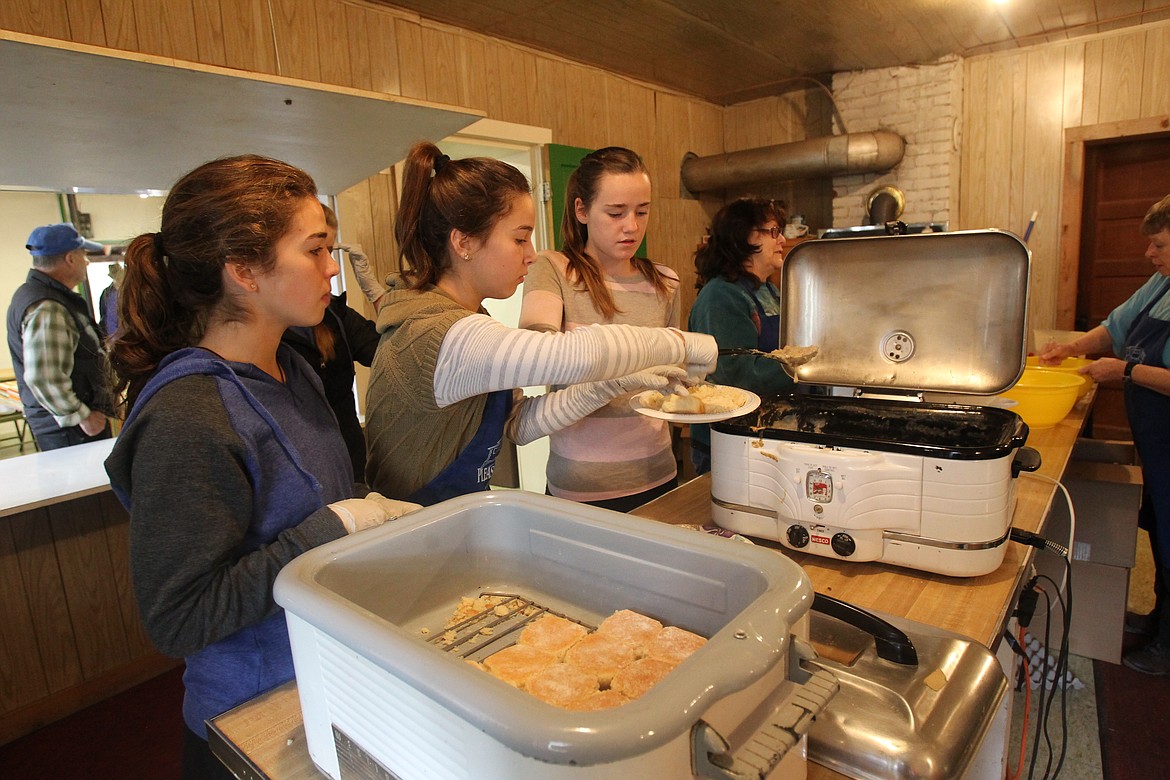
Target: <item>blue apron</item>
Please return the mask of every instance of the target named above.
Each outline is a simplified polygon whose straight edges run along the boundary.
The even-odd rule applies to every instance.
[[[750,281],[744,277],[740,277],[738,282],[747,292],[756,307],[759,320],[759,331],[756,348],[761,351],[770,352],[780,348],[779,339],[779,331],[780,315],[766,315],[764,308],[756,296],[755,291]],[[768,284],[765,280],[764,284]]]
[[[1158,541],[1155,552],[1162,567],[1170,567],[1170,396],[1127,382],[1124,390],[1127,413],[1135,443],[1142,462],[1144,491],[1140,521],[1142,527],[1154,532]],[[1153,318],[1149,314],[1154,305],[1170,290],[1170,279],[1142,311],[1131,326],[1126,336],[1125,360],[1166,369],[1163,361],[1164,348],[1170,335],[1170,322]]]
[[[505,424],[510,415],[513,402],[512,389],[492,392],[488,394],[481,423],[473,438],[459,455],[427,484],[409,496],[406,500],[427,506],[458,496],[488,489],[502,443]]]
[[[758,323],[758,331],[756,349],[769,353],[780,348],[779,329],[780,315],[767,315],[763,306],[755,294],[755,289],[749,279],[742,276],[736,281],[746,292],[756,308]],[[711,470],[709,425],[705,424],[692,424],[691,432],[692,464],[697,474],[704,474]]]

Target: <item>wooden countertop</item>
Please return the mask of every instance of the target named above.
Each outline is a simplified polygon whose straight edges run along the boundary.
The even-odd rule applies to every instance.
[[[994,650],[1010,616],[1034,550],[1009,542],[1003,563],[992,574],[971,578],[955,578],[875,563],[844,563],[826,558],[784,551],[804,568],[818,591],[861,606],[953,631],[973,638]],[[242,776],[275,780],[316,780],[327,777],[313,766],[307,750],[295,680],[212,720],[211,749]],[[1092,390],[1064,420],[1054,428],[1031,431],[1026,445],[1041,451],[1042,465],[1037,475],[1022,474],[1017,485],[1017,502],[1012,521],[1014,527],[1036,532],[1043,528],[1056,488],[1055,482],[1063,473],[1094,397]],[[634,511],[634,515],[669,523],[705,524],[711,522],[709,475],[694,480]],[[835,780],[842,775],[810,762],[809,780]]]
[[[108,439],[44,452],[36,452],[0,460],[0,485],[4,486],[0,499],[0,518],[40,507],[110,490],[109,478],[104,468],[104,461],[112,449],[114,440]]]

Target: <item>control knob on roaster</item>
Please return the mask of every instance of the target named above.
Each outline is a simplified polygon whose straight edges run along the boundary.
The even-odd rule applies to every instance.
[[[809,532],[801,525],[795,524],[788,527],[787,532],[787,540],[794,548],[802,548],[808,545],[810,538]]]
[[[832,538],[830,543],[831,547],[835,553],[843,557],[851,556],[856,550],[856,541],[849,535],[843,532],[835,534]]]

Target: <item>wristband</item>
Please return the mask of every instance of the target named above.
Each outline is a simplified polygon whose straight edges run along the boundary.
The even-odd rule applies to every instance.
[[[357,523],[356,518],[352,512],[347,508],[338,504],[333,504],[328,506],[338,517],[346,530],[347,534],[352,534],[356,532],[357,528]]]
[[[1133,381],[1132,374],[1135,366],[1139,364],[1135,361],[1128,361],[1124,369],[1123,376],[1123,382],[1128,383]]]

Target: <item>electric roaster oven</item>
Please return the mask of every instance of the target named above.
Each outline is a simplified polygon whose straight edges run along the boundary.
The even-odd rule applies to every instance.
[[[318,768],[335,779],[374,778],[469,780],[532,778],[805,778],[808,727],[839,687],[835,676],[815,664],[808,636],[812,586],[798,565],[769,549],[546,496],[511,491],[464,496],[425,508],[390,523],[313,549],[287,565],[276,579],[275,600],[285,608],[309,753]],[[615,611],[627,609],[703,636],[707,641],[640,697],[610,709],[584,713],[547,704],[470,664],[516,642],[517,628],[548,612],[593,628]],[[510,601],[471,619],[485,622],[449,624],[464,598],[506,593]]]
[[[781,344],[819,346],[819,356],[794,370],[800,393],[766,399],[754,413],[711,425],[713,519],[719,526],[750,536],[775,540],[794,550],[849,561],[877,561],[951,576],[977,576],[993,571],[1002,563],[1014,509],[1015,477],[1039,467],[1039,453],[1025,446],[1028,426],[1011,410],[994,406],[922,400],[932,393],[992,396],[1014,385],[1024,369],[1030,252],[1016,236],[998,230],[810,241],[795,247],[783,266]]]

